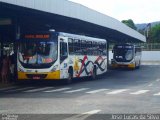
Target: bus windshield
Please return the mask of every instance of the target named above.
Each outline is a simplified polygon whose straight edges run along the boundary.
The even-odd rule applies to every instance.
[[[49,64],[55,62],[55,61],[57,58],[57,43],[53,42],[22,42],[24,43],[19,43],[18,48],[18,56],[19,60],[21,63],[30,65],[33,64]]]
[[[123,61],[131,61],[133,58],[134,53],[133,48],[132,46],[116,46],[114,49],[114,57],[117,61],[121,62],[120,61],[122,62]]]

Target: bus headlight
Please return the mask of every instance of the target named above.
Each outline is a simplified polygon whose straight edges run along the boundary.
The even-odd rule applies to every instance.
[[[52,71],[56,71],[58,67],[58,65],[56,65],[50,70]]]
[[[18,68],[18,71],[23,72],[25,71],[21,68]]]

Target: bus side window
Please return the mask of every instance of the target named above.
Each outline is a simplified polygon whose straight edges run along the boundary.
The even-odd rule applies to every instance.
[[[69,52],[69,54],[73,54],[74,52],[74,47],[73,40],[74,39],[70,38],[68,40]]]
[[[67,43],[63,42],[61,42],[60,45],[60,62],[62,63],[68,56]]]

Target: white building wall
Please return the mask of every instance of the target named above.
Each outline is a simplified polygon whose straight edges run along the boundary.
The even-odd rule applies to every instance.
[[[141,60],[144,61],[145,61],[158,62],[156,61],[160,62],[160,51],[142,51],[142,56]],[[113,55],[112,51],[109,51],[109,59],[110,61],[113,57]]]

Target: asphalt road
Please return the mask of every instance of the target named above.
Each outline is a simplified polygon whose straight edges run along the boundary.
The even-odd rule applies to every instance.
[[[88,78],[81,80],[77,80],[72,84],[68,85],[60,84],[49,83],[45,84],[30,83],[11,86],[7,88],[0,89],[0,114],[2,114],[0,118],[8,117],[6,114],[10,115],[9,117],[17,117],[12,115],[18,115],[19,118],[26,120],[26,118],[36,120],[36,119],[53,120],[98,120],[112,119],[125,118],[120,115],[118,116],[113,116],[113,114],[132,114],[132,117],[140,117],[138,116],[133,116],[133,114],[153,114],[160,113],[160,65],[143,65],[140,69],[134,70],[121,69],[113,70],[109,70],[105,75],[101,76],[96,80],[92,81],[87,80]],[[144,116],[149,120],[150,118],[154,117],[160,120],[160,116]]]

